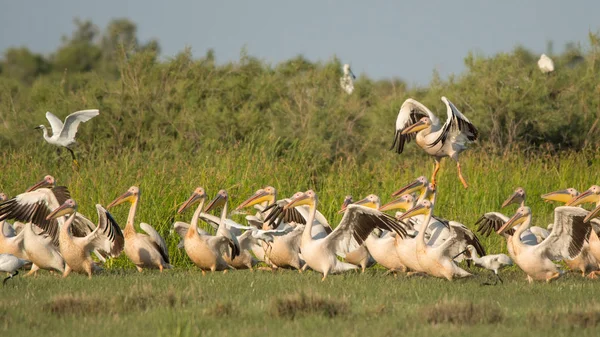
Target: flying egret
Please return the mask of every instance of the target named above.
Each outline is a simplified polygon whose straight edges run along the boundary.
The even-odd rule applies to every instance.
[[[552,59],[543,53],[538,61],[538,66],[541,71],[546,74],[551,72],[554,71],[554,63]]]
[[[356,79],[356,77],[353,73],[351,69],[349,64],[344,64],[343,69],[344,74],[343,75],[340,79],[340,84],[343,90],[348,94],[352,94],[353,90],[354,90],[353,79]]]
[[[59,118],[50,112],[46,112],[46,117],[49,122],[52,129],[52,136],[49,136],[45,125],[40,125],[34,129],[42,129],[44,139],[50,144],[66,148],[70,153],[75,164],[78,165],[74,152],[70,147],[76,144],[75,137],[80,123],[86,122],[99,114],[99,109],[90,109],[88,110],[83,110],[72,113],[66,117],[64,124]]]
[[[431,183],[435,186],[437,173],[440,167],[440,162],[443,157],[449,157],[456,161],[459,177],[464,187],[469,187],[462,174],[458,156],[461,152],[467,149],[466,145],[470,142],[475,141],[478,136],[478,130],[445,96],[440,99],[447,105],[447,118],[445,123],[441,125],[439,119],[423,104],[411,98],[407,99],[402,105],[396,121],[396,129],[393,143],[391,147],[400,155],[403,151],[405,143],[410,142],[411,138],[416,138],[416,143],[428,154],[435,158],[435,166]]]
[[[4,286],[7,280],[12,278],[18,274],[18,269],[29,262],[29,261],[22,259],[16,257],[10,254],[0,254],[0,272],[7,272],[9,276],[2,281]]]

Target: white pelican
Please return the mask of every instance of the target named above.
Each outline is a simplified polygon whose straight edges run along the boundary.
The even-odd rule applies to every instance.
[[[439,120],[429,109],[419,102],[410,98],[403,103],[399,112],[396,123],[396,129],[392,148],[399,154],[403,152],[404,145],[414,137],[413,133],[417,132],[416,137],[416,143],[428,154],[435,158],[435,166],[431,182],[435,187],[437,173],[440,167],[440,162],[443,157],[449,157],[456,161],[459,177],[464,187],[469,187],[462,174],[458,156],[461,152],[467,149],[467,143],[474,141],[478,138],[478,130],[445,96],[440,99],[447,105],[447,120],[442,126]]]
[[[296,193],[290,202],[283,208],[288,209],[297,205],[309,205],[309,217],[302,234],[301,245],[302,255],[307,265],[314,270],[323,274],[323,282],[329,273],[337,273],[357,268],[357,266],[339,261],[336,255],[344,257],[347,252],[358,247],[367,237],[374,228],[379,228],[396,232],[402,236],[406,233],[403,227],[398,224],[395,219],[379,211],[358,205],[349,205],[340,223],[331,234],[322,239],[314,239],[311,233],[318,200],[315,191],[310,190]]]
[[[216,235],[219,236],[224,236],[234,242],[235,247],[234,254],[225,254],[223,257],[229,265],[237,269],[242,268],[246,268],[248,264],[247,261],[252,258],[251,254],[246,250],[242,251],[236,235],[241,235],[241,231],[237,228],[230,227],[228,222],[226,221],[228,213],[228,194],[226,190],[222,189],[217,194],[209,203],[205,208],[204,212],[208,213],[209,211],[218,207],[222,207],[221,215]]]
[[[455,278],[461,278],[471,276],[471,274],[458,266],[452,259],[457,255],[458,251],[454,252],[452,247],[460,249],[455,243],[462,241],[469,243],[465,236],[464,225],[450,221],[449,225],[452,230],[452,235],[438,246],[434,247],[427,244],[425,240],[425,231],[420,231],[416,238],[416,257],[422,270],[428,274],[435,277],[444,278],[451,281]],[[428,223],[432,216],[436,198],[434,189],[431,201],[427,199],[422,199],[412,208],[406,211],[400,218],[400,220],[406,219],[419,214],[425,215],[424,223]]]
[[[473,261],[474,265],[491,271],[495,274],[495,281],[492,285],[497,284],[498,280],[502,283],[504,282],[500,277],[498,273],[499,270],[505,267],[513,265],[513,262],[510,257],[505,254],[497,254],[491,255],[479,256],[476,249],[473,245],[468,245],[466,250],[460,253],[461,254],[468,252],[467,259]],[[488,282],[483,284],[489,284]]]
[[[343,69],[343,75],[340,79],[340,84],[342,88],[346,93],[350,95],[353,91],[354,90],[353,79],[356,79],[356,77],[353,73],[351,69],[349,64],[344,64]]]
[[[498,231],[498,235],[518,224],[520,225],[512,237],[507,238],[507,247],[513,260],[527,275],[527,280],[531,283],[535,280],[543,280],[550,282],[559,277],[562,273],[552,261],[575,258],[580,253],[584,243],[591,230],[590,225],[583,222],[586,211],[576,207],[563,206],[555,208],[554,224],[552,232],[544,241],[536,245],[527,245],[514,237],[519,238],[521,233],[531,225],[531,209],[525,206],[519,208],[513,217],[508,220]]]
[[[363,244],[359,246],[356,250],[353,250],[347,253],[344,259],[347,262],[358,266],[361,268],[361,272],[364,273],[367,267],[373,266],[376,262],[371,255],[366,245],[366,241],[371,237],[376,236],[373,230]],[[348,205],[353,204],[353,199],[351,195],[346,196],[338,213],[344,213]],[[355,203],[355,204],[376,209],[378,209],[380,205],[378,204],[376,205],[372,203],[367,198]]]
[[[54,243],[52,237],[43,232],[40,234],[36,233],[38,227],[29,221],[23,228],[24,242],[24,250],[27,255],[27,259],[33,263],[31,270],[27,275],[36,275],[39,269],[50,270],[55,270],[63,274],[65,267],[65,263],[59,251],[59,249]]]
[[[57,218],[69,214],[67,220],[62,224],[59,235],[59,250],[66,264],[63,276],[65,278],[73,271],[80,273],[86,273],[91,280],[92,272],[102,269],[91,259],[91,252],[98,249],[109,253],[111,257],[117,257],[123,249],[124,243],[124,237],[117,223],[106,209],[99,204],[96,204],[99,220],[95,230],[85,237],[73,237],[71,230],[72,224],[76,216],[77,204],[73,199],[69,199],[47,216],[47,219]]]
[[[590,249],[591,245],[600,244],[597,239],[597,234],[594,230],[594,224],[592,224],[592,233],[590,233],[590,238],[584,242],[581,252],[578,256],[573,259],[567,259],[563,260],[569,269],[582,271],[582,277],[589,273],[589,278],[595,278],[596,274],[600,272],[600,267],[598,261],[591,251]],[[543,199],[548,202],[553,201],[557,201],[566,204],[573,199],[579,196],[581,194],[574,188],[569,188],[552,192],[542,195]],[[554,225],[550,224],[547,229],[549,229]]]
[[[17,234],[13,226],[4,220],[0,220],[0,254],[10,254],[22,259],[27,259],[27,255],[24,249],[24,234],[22,230]],[[0,203],[5,201],[8,199],[4,193],[0,193]]]
[[[233,240],[226,236],[221,235],[213,236],[208,234],[202,235],[198,232],[198,219],[203,209],[206,198],[205,190],[199,186],[179,209],[177,213],[181,213],[196,203],[198,204],[193,216],[189,227],[186,233],[183,242],[184,249],[194,264],[201,269],[204,276],[207,269],[213,272],[219,270],[227,270],[232,267],[224,260],[223,256],[228,255],[236,257],[239,253],[238,248]]]
[[[554,63],[552,59],[543,53],[537,63],[540,70],[545,74],[554,71]]]
[[[18,275],[18,269],[29,262],[29,261],[22,259],[10,254],[0,254],[0,272],[7,272],[9,276],[3,279],[3,285],[5,285],[7,281],[17,275]]]
[[[52,129],[52,136],[49,136],[47,129],[44,125],[40,125],[35,129],[42,129],[44,139],[50,144],[66,148],[71,153],[73,161],[78,166],[74,152],[70,147],[76,144],[75,137],[80,123],[86,122],[99,114],[99,110],[95,109],[90,109],[88,110],[83,110],[72,113],[67,116],[64,123],[57,117],[50,112],[46,112],[46,117],[49,122]]]
[[[566,204],[569,205],[575,206],[587,203],[595,203],[596,207],[585,217],[584,222],[591,222],[597,220],[595,219],[600,213],[600,186],[594,185],[587,190],[571,200]],[[590,234],[589,241],[589,248],[590,254],[597,260],[595,261],[600,261],[600,239],[596,231],[592,230]],[[596,278],[598,273],[593,271],[587,276],[591,278]]]
[[[137,233],[134,226],[134,222],[140,196],[140,189],[136,186],[131,186],[125,193],[118,197],[106,207],[109,208],[127,202],[131,203],[125,228],[123,232],[125,240],[125,244],[124,251],[128,258],[135,264],[138,271],[142,272],[143,268],[157,268],[162,272],[164,268],[172,268],[169,262],[168,250],[165,241],[155,229],[151,225],[141,222],[140,227],[147,234]]]

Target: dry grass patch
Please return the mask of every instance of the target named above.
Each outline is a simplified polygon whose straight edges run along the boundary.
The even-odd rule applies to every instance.
[[[592,310],[568,312],[561,312],[552,314],[540,312],[530,312],[528,315],[528,319],[529,323],[535,326],[567,326],[577,328],[592,328],[600,325],[600,310],[594,309],[590,309]]]
[[[488,304],[477,304],[470,302],[452,301],[444,300],[432,305],[425,306],[421,310],[422,316],[424,316],[427,322],[433,324],[447,323],[454,324],[464,324],[468,325],[481,324],[494,324],[502,322],[504,318],[500,309],[496,305]]]
[[[217,317],[228,317],[233,316],[235,315],[237,311],[236,309],[231,302],[218,302],[206,311],[208,314]]]
[[[334,300],[313,294],[296,293],[294,294],[275,299],[272,304],[271,307],[272,314],[278,317],[293,319],[298,315],[311,314],[321,315],[332,318],[341,315],[347,314],[349,311],[349,306],[346,300]]]

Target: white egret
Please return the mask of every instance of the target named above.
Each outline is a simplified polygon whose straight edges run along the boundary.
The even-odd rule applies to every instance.
[[[493,285],[497,284],[498,280],[502,283],[504,282],[500,277],[498,273],[499,270],[514,264],[510,257],[505,254],[495,254],[491,255],[479,256],[476,249],[473,245],[468,245],[466,249],[459,254],[469,253],[467,255],[467,259],[473,261],[474,265],[491,271],[495,274],[495,281],[493,284],[487,283],[483,283],[488,285]]]
[[[29,262],[29,261],[15,257],[14,255],[8,254],[0,254],[0,272],[7,272],[8,276],[2,281],[4,286],[7,280],[12,278],[18,274],[18,269]]]
[[[340,79],[340,84],[342,88],[346,93],[350,95],[353,91],[354,89],[353,80],[357,78],[356,77],[353,73],[351,69],[349,64],[344,64],[343,69],[343,75]]]
[[[552,59],[543,53],[538,61],[538,66],[542,73],[549,73],[553,71],[554,71],[554,63]]]

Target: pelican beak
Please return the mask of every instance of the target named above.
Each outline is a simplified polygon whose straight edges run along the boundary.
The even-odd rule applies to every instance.
[[[269,193],[264,190],[260,190],[249,198],[236,207],[236,210],[240,210],[244,208],[252,206],[259,203],[267,201],[271,201],[272,197]]]
[[[576,206],[585,203],[590,203],[594,202],[595,203],[599,201],[600,197],[600,196],[595,194],[590,190],[589,189],[582,193],[578,196],[570,200],[567,204],[569,206]]]
[[[512,217],[496,232],[501,235],[502,234],[507,230],[525,221],[525,216],[518,212]]]
[[[573,199],[572,195],[570,194],[568,190],[564,189],[566,190],[561,190],[548,193],[542,195],[541,198],[545,200],[547,202],[553,201],[557,201],[566,204]]]
[[[26,190],[26,192],[30,192],[38,189],[47,187],[51,187],[54,185],[50,183],[45,179],[43,179],[34,185],[30,187]]]
[[[584,219],[585,224],[586,223],[590,221],[592,219],[597,217],[600,213],[600,206],[598,206],[592,210]]]
[[[183,213],[183,212],[197,201],[203,199],[201,198],[205,198],[205,195],[197,193],[193,193],[184,203],[178,210],[177,213],[179,214]]]
[[[419,203],[412,208],[408,210],[397,219],[401,221],[405,219],[410,218],[417,215],[425,214],[430,210],[427,208]]]
[[[72,214],[75,210],[69,205],[65,203],[62,204],[62,205],[57,208],[46,217],[46,220],[54,219],[67,214]]]
[[[288,204],[284,206],[284,210],[286,210],[293,207],[304,205],[308,205],[312,202],[311,201],[309,197],[306,193],[303,193],[303,194],[291,200]]]
[[[503,208],[513,203],[518,203],[518,198],[522,196],[519,193],[515,192],[507,199],[502,203],[501,208]]]
[[[393,197],[397,197],[403,195],[412,193],[419,190],[423,188],[423,184],[418,180],[416,180],[398,190],[392,194]]]
[[[375,204],[373,201],[368,198],[365,198],[354,203],[357,205],[361,205],[370,208],[374,209],[378,209],[379,207],[379,205]]]
[[[225,205],[226,199],[223,195],[219,194],[217,194],[217,196],[213,199],[211,201],[206,207],[204,211],[204,212],[208,212],[211,210],[216,208],[217,207]]]
[[[412,205],[405,200],[404,198],[400,197],[378,208],[382,212],[395,209],[400,209],[405,210],[410,209]]]
[[[403,135],[404,135],[420,131],[421,130],[426,129],[428,126],[428,124],[422,120],[419,120],[418,122],[405,129],[400,133]]]
[[[118,197],[113,201],[106,207],[108,209],[120,204],[121,204],[127,201],[133,202],[134,198],[135,198],[133,194],[129,191],[126,192]]]

